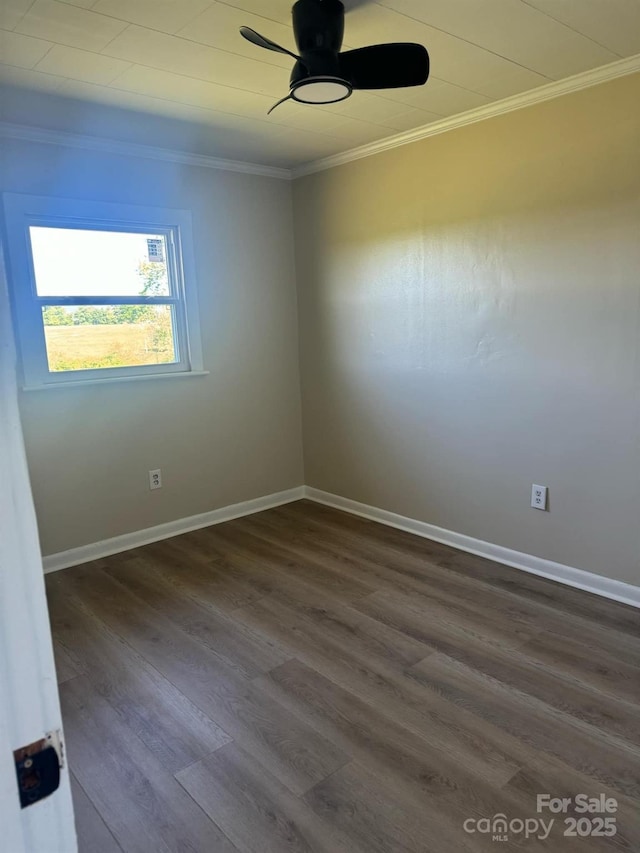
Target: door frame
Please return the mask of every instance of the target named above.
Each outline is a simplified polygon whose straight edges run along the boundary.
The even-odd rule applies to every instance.
[[[3,848],[14,853],[77,853],[77,847],[68,766],[62,767],[60,788],[49,797],[24,809],[20,807],[13,751],[43,738],[47,732],[63,731],[39,540],[19,413],[16,367],[17,359],[12,327],[6,270],[0,245],[0,830]]]

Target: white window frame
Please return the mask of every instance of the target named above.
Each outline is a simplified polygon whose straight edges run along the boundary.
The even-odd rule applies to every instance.
[[[190,210],[183,210],[75,200],[5,193],[4,200],[9,267],[9,281],[20,349],[24,389],[30,390],[137,379],[201,375],[205,373],[203,366]],[[102,296],[44,297],[37,294],[29,230],[30,226],[73,228],[90,230],[161,234],[166,238],[170,293],[167,297],[114,297]],[[140,304],[170,304],[173,308],[173,333],[177,361],[173,363],[54,372],[49,370],[42,310],[45,305],[88,305]]]

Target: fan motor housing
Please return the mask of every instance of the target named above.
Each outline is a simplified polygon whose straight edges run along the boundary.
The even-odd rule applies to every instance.
[[[338,0],[299,0],[294,5],[292,11],[294,33],[299,52],[303,56],[308,53],[315,52],[331,52],[337,54],[341,49],[344,33],[344,4]]]

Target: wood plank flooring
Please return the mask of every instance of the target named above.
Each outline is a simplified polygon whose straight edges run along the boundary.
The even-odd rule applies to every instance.
[[[640,851],[640,612],[320,505],[302,501],[47,576],[47,586],[81,853],[461,853],[493,850],[562,851]],[[611,837],[566,837],[565,814],[536,813],[537,793],[560,797],[608,795],[618,801],[616,835]],[[556,818],[546,839],[542,827],[527,839],[517,823],[504,841],[496,842],[474,822],[498,814],[514,819]]]

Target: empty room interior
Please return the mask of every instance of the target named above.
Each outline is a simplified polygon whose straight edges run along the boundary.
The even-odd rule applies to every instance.
[[[640,839],[640,0],[297,0],[111,0],[3,0],[0,12],[0,185],[2,220],[0,314],[0,850],[7,853],[483,853],[490,851],[639,851]]]

